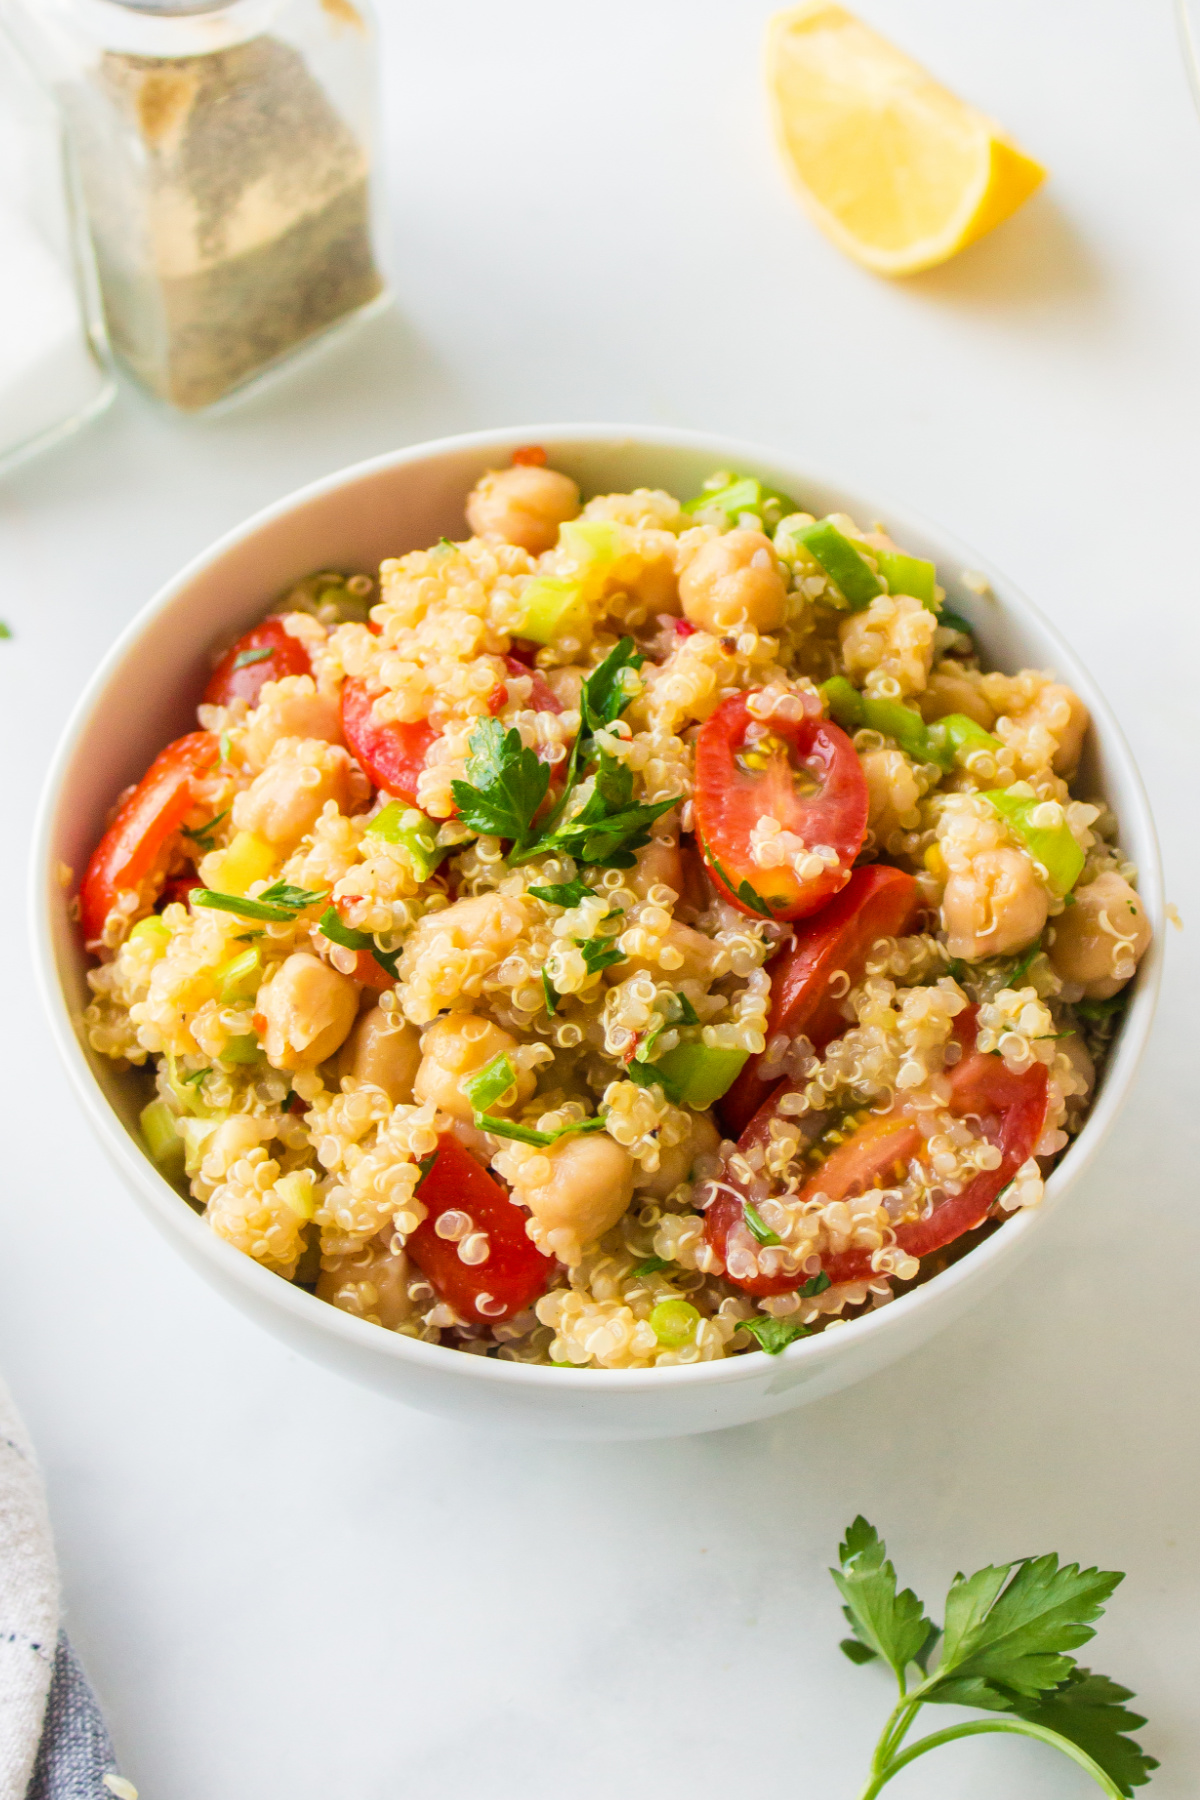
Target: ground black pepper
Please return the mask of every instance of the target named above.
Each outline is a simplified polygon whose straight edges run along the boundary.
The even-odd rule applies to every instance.
[[[134,137],[141,156],[136,187],[107,178],[93,182],[92,217],[110,332],[119,352],[148,387],[183,409],[203,408],[380,293],[383,285],[372,248],[367,147],[355,138],[295,48],[266,35],[210,54],[167,59],[108,52],[101,61],[100,85]]]

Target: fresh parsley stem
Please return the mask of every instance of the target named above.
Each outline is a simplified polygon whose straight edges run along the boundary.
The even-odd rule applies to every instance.
[[[907,1693],[904,1678],[901,1674],[898,1678],[901,1697],[890,1715],[879,1740],[872,1763],[872,1774],[878,1773],[891,1761],[911,1726],[922,1703]]]
[[[887,1761],[885,1766],[873,1772],[858,1800],[873,1800],[896,1774],[926,1752],[956,1740],[977,1735],[1004,1733],[1036,1739],[1064,1753],[1089,1774],[1110,1800],[1123,1800],[1121,1790],[1092,1758],[1076,1744],[1052,1730],[1021,1719],[1008,1717],[964,1722],[928,1735]]]

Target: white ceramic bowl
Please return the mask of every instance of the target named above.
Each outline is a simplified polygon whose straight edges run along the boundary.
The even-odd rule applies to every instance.
[[[32,912],[35,960],[56,1039],[86,1113],[128,1189],[176,1249],[235,1305],[303,1354],[416,1407],[476,1423],[565,1438],[646,1438],[707,1431],[759,1419],[831,1393],[893,1362],[956,1318],[1019,1262],[1052,1210],[1085,1172],[1120,1108],[1145,1045],[1156,997],[1163,915],[1159,853],[1144,791],[1119,728],[1076,657],[1032,606],[972,552],[881,500],[864,497],[750,446],[671,430],[531,426],[453,438],[400,451],[335,474],[270,507],[196,559],[149,604],[118,641],[84,694],[55,757],[41,808],[34,851]],[[1042,1207],[1014,1217],[945,1273],[867,1317],[793,1345],[778,1358],[756,1353],[704,1365],[625,1373],[526,1366],[464,1355],[390,1333],[345,1314],[266,1271],[216,1237],[158,1173],[137,1138],[138,1083],[85,1046],[76,1022],[86,1001],[85,958],[57,873],[63,863],[80,873],[116,793],[139,776],[164,743],[194,727],[194,709],[209,647],[254,623],[281,589],[316,567],[372,568],[384,558],[464,533],[464,497],[482,470],[506,464],[513,447],[544,443],[553,465],[573,474],[587,494],[656,485],[687,496],[715,469],[729,467],[761,476],[819,515],[843,509],[860,520],[883,520],[905,549],[935,559],[952,605],[973,621],[987,663],[997,668],[1052,667],[1083,696],[1093,715],[1081,792],[1104,792],[1120,819],[1123,846],[1140,869],[1142,895],[1156,935],[1086,1126],[1050,1177]],[[958,578],[963,568],[987,572],[995,598],[981,599]]]

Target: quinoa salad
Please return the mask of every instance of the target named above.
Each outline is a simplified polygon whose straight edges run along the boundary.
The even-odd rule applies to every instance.
[[[94,964],[83,1028],[94,1051],[143,1073],[145,1149],[216,1234],[273,1273],[374,1326],[463,1353],[623,1371],[780,1350],[889,1302],[1042,1197],[1044,1176],[1080,1126],[1151,928],[1104,801],[1071,791],[1090,722],[1083,702],[1050,671],[985,669],[969,622],[948,608],[935,568],[867,521],[813,515],[752,477],[720,470],[690,497],[646,489],[587,498],[532,445],[465,494],[465,534],[363,571],[312,574],[197,676],[198,728],[167,746],[117,803],[73,903]]]

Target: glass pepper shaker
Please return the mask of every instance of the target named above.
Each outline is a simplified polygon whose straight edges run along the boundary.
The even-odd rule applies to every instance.
[[[91,252],[75,172],[56,105],[0,18],[0,326],[0,469],[5,469],[78,426],[108,404],[115,390]]]
[[[177,408],[194,411],[214,405],[276,365],[387,300],[378,251],[375,31],[367,0],[40,0],[28,23],[62,96],[80,159],[109,332],[118,357],[147,388]]]

